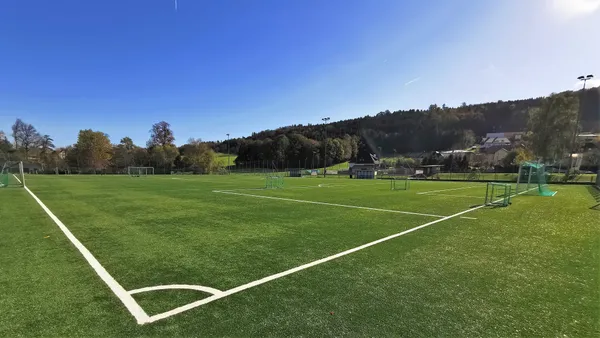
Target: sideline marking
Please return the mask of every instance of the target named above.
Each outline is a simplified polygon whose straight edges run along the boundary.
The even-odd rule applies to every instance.
[[[24,186],[24,188],[35,200],[62,231],[71,242],[79,251],[97,274],[120,300],[135,318],[138,324],[143,324],[148,323],[150,318],[141,307],[127,291],[115,280],[91,253],[70,231],[46,206],[28,187]]]
[[[211,302],[245,290],[268,282],[329,261],[361,250],[378,244],[404,235],[443,221],[477,210],[486,206],[485,204],[472,208],[468,209],[446,217],[406,230],[402,232],[385,237],[362,245],[333,255],[266,277],[222,292],[206,298],[150,317],[148,321],[150,323],[173,316]],[[519,195],[529,191],[529,189],[520,193],[514,194],[511,197]],[[503,200],[499,199],[496,202]]]
[[[441,218],[445,218],[446,216],[437,215],[412,212],[395,210],[374,208],[349,205],[338,204],[332,203],[302,200],[293,199],[269,196],[256,195],[226,191],[213,190],[214,193],[218,193],[235,195],[251,197],[269,199],[280,200],[284,201],[302,203],[322,205],[350,208],[367,210],[385,212],[405,214],[422,216],[431,217]]]
[[[21,180],[14,174],[12,174],[15,179],[20,183],[18,184],[22,184]]]
[[[480,187],[478,186],[468,186],[466,187],[457,188],[445,189],[437,190],[422,192],[417,193],[418,195],[422,195],[431,193],[449,191],[460,190],[473,188],[476,187]]]

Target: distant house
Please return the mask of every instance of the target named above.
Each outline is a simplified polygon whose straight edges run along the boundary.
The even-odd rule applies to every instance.
[[[465,156],[470,163],[475,156],[475,154],[476,154],[474,150],[450,150],[448,151],[443,151],[439,152],[442,156],[443,158],[447,158],[451,156],[453,156],[455,159],[458,158],[462,159]]]
[[[522,142],[525,133],[521,132],[505,132],[501,133],[487,133],[485,138],[481,141],[480,148],[500,147],[504,147],[506,149],[511,149]]]
[[[361,139],[358,146],[358,151],[356,156],[350,160],[349,167],[349,172],[350,178],[363,179],[372,179],[376,178],[377,172],[377,168],[379,165],[379,159],[375,152],[369,146],[365,139]]]
[[[505,148],[506,147],[500,146],[489,147],[480,149],[480,154],[479,161],[485,166],[493,166],[500,165],[505,158],[506,158],[510,151]]]

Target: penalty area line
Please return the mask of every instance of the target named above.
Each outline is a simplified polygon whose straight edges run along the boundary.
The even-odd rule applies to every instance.
[[[468,187],[454,188],[448,189],[444,189],[429,191],[422,192],[416,193],[419,195],[423,195],[432,193],[448,191],[452,191],[468,189],[477,187],[479,186],[466,186]]]
[[[327,262],[353,253],[367,248],[390,240],[424,228],[465,214],[485,207],[487,205],[483,204],[457,213],[449,216],[444,217],[404,231],[362,245],[318,260],[272,275],[239,286],[222,292],[198,301],[158,314],[151,316],[148,321],[150,323],[170,317],[206,304],[231,295],[292,274]],[[514,194],[510,197],[513,197],[528,192],[527,190],[520,193]],[[496,202],[503,200],[499,199]]]
[[[462,215],[480,209],[486,205],[483,205],[465,210],[421,225],[365,244],[312,262],[269,276],[263,278],[222,292],[198,301],[182,306],[166,312],[151,316],[148,322],[153,322],[173,316],[211,302],[254,287],[286,276],[327,262],[353,253],[370,247],[427,227]]]
[[[41,207],[79,251],[96,273],[119,299],[135,318],[138,324],[144,324],[149,322],[149,317],[141,307],[134,299],[108,272],[91,253],[51,211],[47,207],[26,185],[24,188]]]
[[[447,216],[404,211],[396,210],[375,208],[358,206],[340,204],[314,201],[292,199],[279,197],[256,195],[218,190],[213,190],[214,193],[218,193],[234,195],[250,197],[277,200],[291,202],[313,204],[339,207],[366,210],[384,212],[404,214],[430,217],[443,218]]]

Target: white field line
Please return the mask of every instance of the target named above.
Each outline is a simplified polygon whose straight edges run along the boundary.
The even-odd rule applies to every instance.
[[[432,193],[450,191],[461,190],[473,188],[478,187],[480,186],[469,186],[465,187],[458,188],[444,189],[429,191],[416,193],[419,195],[429,194]]]
[[[476,198],[480,199],[483,197],[479,196],[463,195],[444,194],[431,193],[433,194],[427,194],[427,196],[437,196],[454,197],[459,197],[472,198]]]
[[[441,218],[445,218],[446,216],[437,215],[404,211],[385,209],[366,207],[340,204],[314,201],[292,199],[286,198],[267,196],[247,194],[243,193],[239,193],[227,191],[213,190],[214,193],[218,193],[235,195],[258,198],[269,199],[292,202],[322,205],[340,207],[358,209],[374,211],[394,213],[414,215]]]
[[[211,302],[231,295],[283,277],[309,268],[350,254],[381,243],[404,235],[432,225],[438,223],[448,220],[479,209],[485,207],[485,205],[480,205],[434,221],[379,239],[345,251],[284,271],[252,282],[250,282],[203,299],[174,309],[166,312],[151,316],[148,321],[150,323],[173,316]],[[512,195],[511,197],[527,192],[527,191]],[[502,201],[501,199],[494,202]]]
[[[171,285],[164,285],[149,287],[142,288],[128,291],[129,294],[134,294],[162,290],[192,290],[199,291],[212,294],[219,294],[223,291],[213,288],[204,286],[197,285],[177,284]]]
[[[20,183],[18,184],[22,184],[21,180],[14,174],[13,173],[14,178]]]
[[[461,216],[460,218],[463,219],[475,220],[478,218],[470,217]]]
[[[144,324],[149,322],[149,317],[129,293],[114,279],[92,254],[70,231],[45,205],[29,188],[25,186],[25,189],[43,209],[62,231],[71,242],[77,248],[97,274],[121,301],[129,311],[136,319],[138,324]]]

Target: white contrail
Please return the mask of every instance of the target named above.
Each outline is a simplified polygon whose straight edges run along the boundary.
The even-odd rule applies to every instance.
[[[175,6],[175,11],[179,10],[178,9],[178,1],[176,0],[174,0]]]
[[[422,77],[418,77],[416,78],[411,80],[405,83],[404,85],[407,86],[411,84],[420,80],[421,78]]]

